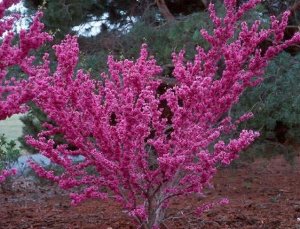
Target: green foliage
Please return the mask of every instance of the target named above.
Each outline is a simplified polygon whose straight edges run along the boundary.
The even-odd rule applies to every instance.
[[[249,149],[248,153],[245,154],[244,158],[255,157],[259,155],[269,157],[274,155],[281,154],[290,162],[293,163],[296,152],[294,147],[300,143],[300,92],[300,54],[293,56],[287,53],[281,53],[275,60],[271,62],[267,69],[264,82],[257,87],[248,89],[241,98],[239,104],[233,109],[232,113],[237,116],[247,111],[252,111],[256,117],[244,124],[243,128],[260,130],[261,134],[260,140]]]
[[[44,14],[42,21],[46,25],[46,29],[56,33],[56,34],[60,39],[69,33],[74,33],[73,27],[77,26],[86,25],[92,22],[99,21],[101,22],[99,26],[101,31],[105,31],[119,29],[121,30],[126,29],[127,25],[133,24],[133,20],[143,15],[148,9],[152,8],[156,4],[150,4],[147,0],[140,1],[124,0],[120,1],[102,0],[63,0],[59,1],[41,0],[25,0],[24,3],[31,13],[37,11],[39,8],[43,10]],[[89,32],[90,28],[86,27],[86,32]]]
[[[292,56],[287,53],[282,53],[273,61],[269,65],[266,72],[264,82],[257,87],[248,89],[244,94],[239,103],[235,108],[237,114],[243,113],[245,111],[250,110],[255,114],[255,118],[247,123],[250,127],[267,131],[273,131],[278,123],[279,122],[284,123],[290,129],[299,127],[300,123],[300,73],[299,75],[300,67],[300,55]]]
[[[1,135],[0,136],[0,170],[6,169],[10,169],[12,164],[17,161],[20,155],[20,151],[16,146],[16,142],[12,140],[8,141],[4,134],[3,134]]]
[[[25,115],[20,118],[23,124],[23,131],[22,136],[18,139],[21,144],[21,148],[29,153],[37,153],[37,152],[34,148],[29,145],[27,145],[25,140],[24,137],[28,135],[33,135],[31,136],[37,137],[37,135],[41,130],[42,132],[42,123],[48,121],[49,121],[44,113],[33,104],[30,104],[30,111]]]
[[[21,154],[19,149],[17,148],[16,143],[15,141],[11,140],[7,140],[7,139],[3,133],[1,136],[0,134],[0,170],[7,169],[11,169],[13,164],[16,162]],[[0,184],[0,188],[2,192],[12,191],[12,177],[10,176],[8,177],[7,177],[5,181]]]
[[[278,15],[282,12],[292,7],[292,5],[297,1],[293,0],[263,0],[261,6],[264,6],[265,10],[264,11],[270,15]]]
[[[88,38],[80,38],[79,41],[82,53],[81,66],[86,69],[99,69],[104,70],[106,67],[107,54],[111,54],[118,58],[137,58],[142,43],[147,43],[151,53],[154,55],[159,64],[163,66],[171,64],[171,53],[184,49],[186,53],[186,59],[192,59],[195,53],[195,47],[200,46],[205,49],[209,49],[209,44],[202,37],[200,33],[200,29],[204,28],[211,32],[213,26],[207,12],[202,11],[202,12],[193,13],[186,16],[179,16],[171,23],[166,23],[154,24],[148,23],[147,19],[143,18],[137,20],[127,32],[102,33],[97,36]],[[246,20],[250,22],[263,17],[259,12],[253,10],[247,14]],[[218,0],[216,4],[218,14],[222,15],[225,13],[223,5]],[[152,16],[147,15],[152,18],[156,16],[156,12],[152,10]],[[269,21],[264,18],[265,22],[266,22],[263,26]]]
[[[26,0],[24,2],[26,7],[34,11],[41,7],[44,13],[43,21],[45,24],[47,29],[57,33],[58,37],[62,37],[66,34],[71,32],[71,28],[84,22],[92,20],[92,16],[98,16],[103,14],[103,6],[98,4],[93,0],[85,0],[59,1],[37,0]]]
[[[185,49],[188,59],[191,59],[195,52],[195,47],[200,44],[202,47],[207,48],[209,44],[205,42],[200,35],[199,28],[211,28],[212,26],[208,19],[207,12],[202,12],[200,13],[195,13],[177,20],[177,21],[170,24],[165,24],[157,27],[147,26],[142,22],[135,25],[132,29],[124,38],[124,47],[132,47],[133,48],[129,51],[122,50],[126,56],[135,56],[134,54],[138,51],[141,43],[146,42],[154,55],[157,59],[159,63],[163,65],[170,63],[170,54],[175,51],[177,52],[182,49]],[[133,44],[139,44],[133,47]]]
[[[195,53],[195,47],[199,45],[205,48],[208,48],[208,43],[204,41],[199,32],[199,28],[208,28],[212,29],[212,25],[206,12],[201,12],[180,18],[172,23],[168,23],[158,26],[149,25],[143,20],[136,22],[129,32],[124,34],[120,33],[116,33],[113,37],[106,34],[101,34],[96,37],[86,39],[80,38],[80,44],[84,43],[81,47],[82,52],[80,66],[86,69],[96,69],[98,72],[91,72],[99,74],[100,70],[105,70],[106,66],[107,55],[111,54],[118,58],[137,58],[142,43],[147,43],[151,53],[155,56],[159,64],[163,65],[167,65],[171,63],[171,53],[180,51],[181,49],[185,49],[187,55],[187,59],[191,59]],[[89,46],[85,44],[90,41],[91,45]]]
[[[44,16],[43,21],[48,29],[55,31],[61,37],[71,32],[74,26],[86,25],[90,22],[97,21],[101,22],[100,28],[102,32],[109,31],[120,30],[125,31],[137,21],[144,20],[147,24],[151,24],[155,23],[160,24],[164,22],[164,20],[155,2],[151,0],[124,0],[120,1],[102,0],[62,0],[58,1],[48,0],[24,0],[24,6],[31,10],[29,12],[35,11],[39,8],[43,8]],[[167,6],[172,14],[176,17],[183,15],[189,15],[195,12],[198,12],[206,8],[205,4],[200,0],[165,0]]]

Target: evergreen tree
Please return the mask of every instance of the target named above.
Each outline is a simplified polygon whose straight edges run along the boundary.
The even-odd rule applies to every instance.
[[[152,10],[156,11],[156,15],[149,21],[158,23],[178,16],[187,15],[205,9],[207,4],[207,0],[168,0],[164,1],[160,0],[133,0],[114,1],[106,0],[65,0],[61,1],[39,0],[25,0],[24,2],[26,7],[35,12],[40,7],[42,7],[45,14],[43,21],[48,29],[55,31],[59,28],[58,35],[62,36],[68,33],[72,33],[72,27],[98,20],[102,20],[101,31],[102,31],[126,28],[133,25],[134,22],[140,20],[144,17]]]

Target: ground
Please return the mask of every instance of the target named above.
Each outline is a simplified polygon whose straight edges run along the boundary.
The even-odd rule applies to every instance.
[[[179,215],[179,218],[171,218],[161,228],[198,228],[213,229],[240,228],[289,229],[300,228],[300,158],[298,157],[294,167],[290,166],[282,157],[277,157],[271,160],[258,160],[254,163],[244,165],[239,168],[230,168],[222,169],[214,179],[214,189],[206,191],[207,198],[192,197],[177,199],[172,203],[169,213],[179,212],[208,200],[216,200],[226,196],[231,202],[226,206],[217,207],[207,212],[200,218],[190,215]],[[136,228],[117,203],[110,201],[100,202],[91,200],[76,207],[71,206],[67,195],[52,185],[36,185],[29,181],[19,179],[14,183],[13,191],[0,192],[0,229],[46,228],[65,229],[86,228],[95,229]]]

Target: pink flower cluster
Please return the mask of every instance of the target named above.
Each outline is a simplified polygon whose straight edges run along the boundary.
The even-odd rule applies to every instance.
[[[2,118],[19,109],[19,104],[29,98],[43,110],[53,122],[44,124],[45,129],[35,138],[28,136],[26,141],[65,170],[60,176],[32,163],[33,168],[39,175],[56,182],[64,189],[70,189],[73,203],[77,204],[89,198],[104,199],[109,197],[119,201],[140,226],[147,228],[158,228],[161,222],[168,217],[166,213],[171,198],[195,193],[202,194],[204,188],[209,187],[218,164],[228,164],[238,156],[239,152],[246,149],[260,134],[251,130],[243,130],[237,135],[236,130],[238,124],[252,117],[251,113],[245,114],[235,121],[230,115],[230,110],[247,87],[257,86],[263,79],[264,69],[272,58],[289,46],[300,42],[299,32],[291,40],[282,41],[289,14],[285,12],[280,21],[272,16],[270,29],[261,29],[259,20],[252,25],[239,21],[245,12],[255,6],[260,0],[251,0],[237,8],[235,0],[224,0],[226,14],[224,18],[218,18],[213,3],[209,7],[210,16],[215,26],[211,35],[205,30],[201,30],[201,34],[212,45],[208,51],[198,46],[194,60],[190,62],[185,61],[184,51],[173,55],[174,70],[173,75],[176,79],[177,84],[161,95],[156,94],[161,82],[157,78],[161,70],[153,57],[149,55],[145,44],[142,47],[139,58],[135,61],[130,60],[116,61],[112,56],[108,58],[109,72],[101,74],[101,80],[95,80],[82,70],[76,70],[79,52],[78,44],[75,37],[69,36],[60,44],[54,47],[58,62],[56,72],[51,72],[48,54],[43,55],[44,64],[35,67],[31,66],[32,58],[20,58],[28,47],[35,48],[50,38],[46,35],[41,38],[38,33],[30,32],[40,38],[40,43],[30,46],[30,37],[21,34],[20,39],[25,39],[18,48],[12,46],[9,38],[3,42],[4,50],[10,50],[17,61],[11,63],[11,58],[3,60],[6,66],[17,63],[30,75],[28,84],[20,91],[8,86],[11,93],[0,105]],[[164,99],[172,112],[171,123],[163,116],[163,109],[159,106]],[[258,47],[261,42],[273,38],[273,43],[263,54]],[[62,134],[67,143],[57,145],[52,138],[56,134]],[[41,27],[36,19],[31,30],[40,31]],[[72,160],[72,156],[82,156],[84,160],[77,162]],[[224,68],[220,67],[219,62],[224,62]],[[216,204],[212,204],[200,209],[205,209]],[[12,100],[16,103],[16,107],[12,106]]]
[[[39,134],[37,139],[28,136],[27,141],[55,163],[63,167],[64,171],[62,175],[56,175],[37,166],[32,166],[40,175],[56,181],[64,189],[80,187],[81,191],[72,193],[71,197],[76,204],[88,198],[105,198],[110,197],[122,203],[124,207],[137,222],[147,228],[157,227],[164,219],[169,202],[173,197],[195,193],[201,194],[204,188],[209,186],[219,163],[228,164],[237,157],[239,152],[246,149],[260,134],[251,130],[244,130],[238,135],[226,140],[229,133],[234,133],[238,124],[252,117],[251,113],[245,114],[237,120],[232,120],[228,111],[238,101],[245,88],[259,84],[263,79],[264,69],[272,58],[287,47],[300,41],[299,33],[289,40],[283,41],[283,33],[288,21],[289,12],[284,13],[280,22],[272,16],[270,29],[260,29],[260,22],[256,21],[252,26],[239,21],[245,12],[255,6],[260,0],[251,0],[237,8],[235,0],[224,0],[227,14],[224,18],[217,17],[213,3],[209,7],[210,16],[216,27],[210,35],[206,30],[201,30],[202,35],[212,45],[208,52],[199,46],[193,62],[185,62],[184,51],[173,55],[174,70],[173,74],[177,81],[176,86],[167,90],[163,95],[155,93],[160,83],[156,77],[162,70],[148,53],[144,44],[139,57],[136,61],[127,60],[115,61],[112,57],[108,58],[109,73],[101,75],[102,81],[94,80],[82,70],[76,71],[79,50],[76,38],[69,36],[59,45],[54,46],[59,64],[55,72],[51,74],[47,53],[44,57],[44,64],[31,72],[31,80],[36,83],[33,88],[34,101],[56,125],[45,124],[46,130]],[[166,100],[172,113],[171,124],[162,115],[163,110],[159,106],[162,100]],[[273,37],[273,43],[263,54],[258,47],[261,42]],[[68,144],[56,145],[52,137],[56,133],[63,134]],[[84,161],[74,163],[70,157],[79,155],[84,156]],[[224,61],[224,68],[220,69],[218,63]],[[93,168],[95,172],[90,174],[88,168]],[[235,39],[236,30],[240,31]]]
[[[46,42],[51,40],[53,38],[48,34],[42,31],[44,25],[38,20],[43,16],[41,12],[37,13],[28,31],[24,30],[21,30],[19,36],[19,42],[15,45],[12,40],[15,38],[16,34],[12,31],[14,23],[19,17],[20,15],[4,16],[5,10],[13,4],[20,2],[16,0],[3,0],[0,4],[0,35],[3,39],[0,45],[0,121],[16,113],[24,111],[24,104],[32,98],[27,80],[17,80],[16,77],[11,77],[7,80],[7,74],[10,67],[19,66],[25,73],[29,73],[31,68],[34,57],[29,54],[30,51],[38,48]]]
[[[12,169],[8,170],[4,170],[0,171],[0,183],[4,182],[6,179],[8,177],[12,175],[14,175],[18,172],[17,171],[16,169]]]
[[[202,214],[206,211],[207,211],[215,207],[216,206],[225,205],[229,203],[229,200],[225,198],[224,198],[220,200],[219,201],[206,204],[203,205],[197,208],[196,212],[198,212],[196,213],[200,215]]]
[[[12,5],[19,2],[19,0],[2,0],[0,3],[0,35],[2,40],[0,44],[0,121],[14,114],[25,110],[25,103],[33,97],[28,80],[22,79],[17,79],[14,76],[6,77],[11,67],[18,66],[22,69],[24,73],[30,73],[30,69],[33,67],[32,62],[35,58],[29,54],[30,51],[38,48],[46,42],[51,40],[53,38],[48,34],[42,31],[44,26],[39,20],[43,14],[40,12],[35,16],[29,30],[21,30],[19,36],[19,41],[16,45],[13,41],[16,36],[13,31],[14,22],[19,19],[20,15],[5,16],[5,11]],[[0,172],[0,184],[7,176],[15,174],[15,170],[5,170]]]

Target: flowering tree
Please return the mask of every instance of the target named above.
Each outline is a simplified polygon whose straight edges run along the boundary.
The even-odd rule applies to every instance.
[[[0,2],[0,35],[1,39],[0,44],[0,120],[6,119],[7,117],[25,110],[25,103],[30,100],[33,96],[31,92],[29,82],[26,80],[17,80],[15,77],[9,78],[7,76],[9,68],[15,66],[19,66],[25,73],[29,73],[32,66],[31,64],[34,58],[29,53],[32,49],[36,49],[46,42],[51,40],[51,36],[48,34],[42,31],[43,25],[39,20],[42,15],[41,13],[37,13],[28,31],[24,30],[20,31],[18,44],[14,44],[15,35],[13,31],[13,24],[19,17],[19,15],[14,15],[6,16],[5,12],[11,5],[19,2],[19,0],[4,0]],[[15,170],[2,170],[0,173],[0,182],[4,181],[6,177],[15,173]]]
[[[234,133],[238,124],[253,116],[250,112],[235,120],[230,117],[230,109],[238,100],[245,88],[255,86],[261,82],[264,69],[272,58],[287,47],[300,41],[299,33],[289,40],[283,41],[284,31],[287,24],[289,13],[285,11],[280,22],[272,16],[270,29],[261,29],[259,20],[250,26],[246,22],[238,23],[242,16],[257,4],[260,0],[251,0],[236,9],[236,0],[223,0],[227,12],[223,20],[217,16],[213,4],[209,5],[210,16],[215,26],[211,35],[205,30],[201,30],[202,35],[212,46],[207,52],[199,46],[193,62],[185,62],[184,51],[173,55],[174,70],[173,74],[177,81],[176,85],[160,96],[156,92],[160,82],[157,78],[161,69],[156,63],[153,57],[149,57],[145,44],[141,50],[140,57],[135,61],[126,60],[116,61],[112,57],[108,58],[109,73],[102,73],[103,81],[94,80],[82,70],[76,71],[79,50],[76,38],[69,36],[59,45],[54,46],[58,62],[57,70],[53,74],[50,70],[48,55],[44,55],[44,64],[31,70],[33,100],[55,124],[44,123],[45,130],[35,139],[29,136],[26,141],[63,168],[64,172],[58,175],[33,163],[31,165],[39,175],[56,182],[64,189],[71,189],[72,203],[77,204],[89,198],[104,199],[109,197],[119,201],[140,226],[146,228],[157,228],[167,218],[166,211],[172,198],[195,193],[200,194],[211,182],[218,164],[228,164],[237,157],[239,152],[246,149],[260,133],[250,130],[242,130],[240,134],[227,140],[225,136]],[[266,39],[273,39],[272,45],[263,54],[257,46]],[[164,99],[173,114],[168,119],[163,117],[163,110],[160,105]],[[52,136],[58,133],[63,134],[67,144],[56,145]],[[84,159],[76,163],[72,161],[72,156],[82,155]],[[194,210],[199,213],[215,204],[209,204]],[[217,69],[220,61],[224,61],[225,69]],[[92,167],[94,173],[89,172]]]

